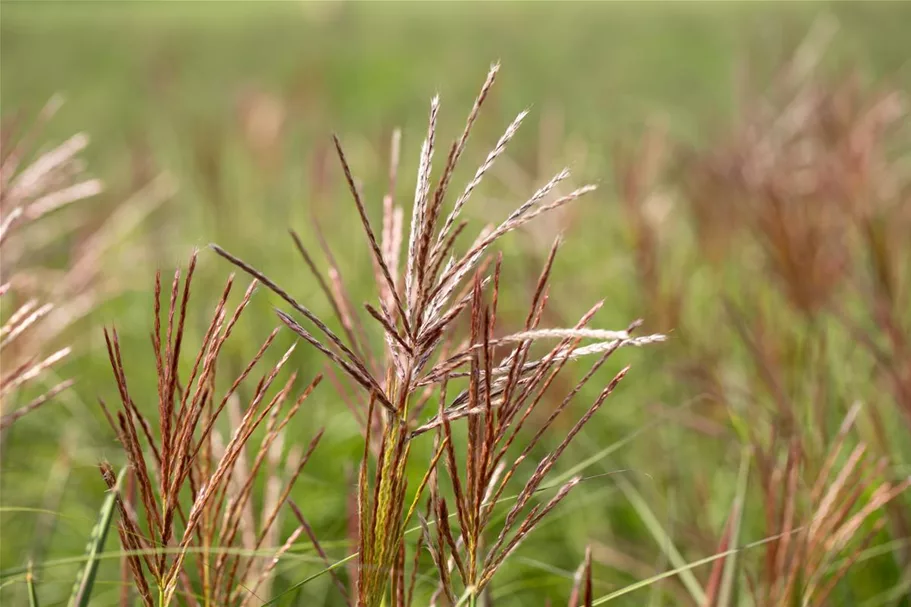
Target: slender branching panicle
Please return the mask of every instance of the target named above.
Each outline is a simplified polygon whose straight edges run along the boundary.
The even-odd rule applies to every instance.
[[[61,106],[63,100],[55,96],[43,108],[32,127],[24,131],[21,119],[4,121],[0,137],[0,295],[2,302],[2,319],[0,323],[0,351],[3,361],[3,374],[0,380],[0,430],[5,429],[28,413],[40,407],[71,386],[74,379],[55,380],[53,369],[71,355],[72,347],[60,343],[62,334],[86,315],[116,286],[104,277],[102,260],[144,217],[170,194],[172,186],[166,177],[153,180],[125,202],[106,220],[94,227],[92,214],[83,213],[85,204],[69,213],[66,207],[96,196],[104,190],[100,180],[86,176],[85,162],[80,156],[90,142],[86,133],[78,133],[48,151],[37,147],[42,131]],[[71,248],[71,256],[65,269],[46,267],[40,259],[62,243]]]
[[[0,349],[3,359],[4,371],[0,384],[0,429],[4,429],[26,414],[38,408],[72,385],[72,380],[65,380],[57,383],[30,401],[10,411],[20,389],[29,384],[43,383],[43,375],[52,367],[68,356],[72,350],[63,346],[48,354],[45,347],[57,331],[43,329],[39,325],[60,329],[60,316],[53,303],[42,303],[33,285],[29,289],[29,251],[35,239],[15,238],[33,223],[52,212],[69,204],[98,194],[103,187],[98,179],[84,178],[84,163],[77,156],[88,144],[88,137],[80,132],[55,148],[44,152],[28,163],[43,126],[52,118],[62,103],[56,96],[42,110],[35,125],[17,141],[13,141],[13,130],[16,125],[4,125],[0,155],[0,245],[3,261],[0,270],[0,295],[3,299],[4,316],[0,333]]]
[[[833,591],[870,542],[911,534],[905,490],[910,485],[892,427],[911,421],[911,364],[908,293],[909,230],[908,95],[884,82],[871,91],[856,73],[835,80],[821,69],[834,23],[822,18],[794,54],[761,90],[748,90],[730,127],[700,148],[675,148],[669,157],[667,140],[653,129],[635,152],[621,155],[617,176],[632,234],[637,270],[651,313],[679,323],[676,343],[687,381],[697,380],[697,394],[710,396],[703,412],[720,404],[747,446],[755,471],[748,485],[746,470],[726,522],[709,540],[725,558],[715,561],[708,576],[703,605],[729,605],[740,581],[746,579],[756,605],[831,605]],[[726,296],[713,298],[743,356],[732,356],[733,346],[682,315],[682,309],[705,303],[687,278],[702,271],[712,274]],[[736,558],[748,487],[763,505],[765,559]],[[679,237],[666,219],[673,211],[671,188],[682,194],[687,213],[674,218],[690,222],[697,237],[692,252],[672,251],[687,269],[674,271],[663,243]],[[767,279],[732,280],[747,267],[766,272]],[[662,182],[663,165],[677,165],[680,183]],[[838,432],[833,432],[842,406],[849,414]],[[900,547],[894,557],[906,570],[907,556]],[[853,399],[868,401],[861,414]],[[848,448],[857,426],[858,440]]]
[[[753,582],[752,590],[757,604],[782,606],[798,604],[816,606],[829,605],[831,591],[887,522],[881,515],[888,504],[911,486],[911,478],[890,480],[888,458],[873,456],[868,445],[860,441],[845,457],[850,435],[861,407],[858,402],[851,408],[814,478],[806,478],[807,458],[798,440],[794,439],[783,449],[773,442],[765,450],[757,452],[761,483],[765,494],[764,508],[769,527],[765,536],[780,538],[766,545],[763,576]],[[776,452],[786,451],[786,457],[776,458]],[[807,493],[810,500],[800,499]]]
[[[454,175],[479,112],[500,69],[496,64],[490,71],[467,118],[465,128],[450,147],[438,178],[433,178],[433,161],[438,143],[439,97],[431,100],[428,132],[421,148],[408,230],[403,227],[404,210],[395,201],[401,135],[393,135],[388,191],[382,202],[382,222],[372,223],[371,206],[358,187],[339,138],[333,138],[344,179],[348,184],[373,264],[377,300],[363,305],[368,316],[363,320],[344,287],[329,247],[320,236],[320,245],[330,262],[328,281],[322,277],[301,239],[292,231],[294,243],[327,299],[342,329],[341,335],[266,275],[215,244],[212,249],[280,296],[291,310],[277,310],[278,319],[328,358],[361,393],[347,402],[364,429],[364,454],[358,475],[355,603],[360,607],[412,604],[416,571],[406,576],[405,528],[417,512],[423,491],[431,488],[418,546],[429,550],[439,570],[440,596],[475,601],[500,566],[549,511],[556,507],[581,480],[572,478],[545,504],[533,504],[535,494],[570,441],[593,416],[626,373],[625,368],[608,383],[563,440],[538,463],[500,528],[489,531],[493,508],[507,485],[523,473],[522,464],[539,445],[542,435],[583,386],[618,348],[662,341],[662,335],[632,336],[635,323],[622,332],[588,328],[600,305],[596,305],[571,328],[546,329],[539,326],[548,297],[548,280],[559,242],[555,243],[541,276],[522,332],[498,334],[496,323],[502,259],[491,253],[494,242],[542,214],[556,210],[593,190],[593,185],[562,191],[570,171],[561,170],[504,219],[486,228],[460,253],[456,244],[466,225],[459,216],[518,129],[527,112],[520,112],[443,216]],[[526,443],[520,438],[523,425],[567,362],[587,356],[597,361]],[[412,442],[424,436],[434,441],[433,455],[417,488],[406,484]],[[385,340],[382,358],[371,355],[369,321]],[[462,417],[467,425],[467,444],[457,446],[451,424]],[[443,468],[455,493],[452,506],[444,498],[440,483]],[[455,328],[463,318],[471,325],[467,339],[457,337]],[[535,342],[556,342],[543,356],[532,352]],[[436,410],[425,407],[439,393]],[[429,518],[436,523],[436,538],[432,537]]]
[[[175,273],[169,293],[167,311],[161,310],[162,284],[160,273],[155,281],[155,321],[151,335],[158,381],[158,428],[153,428],[143,411],[145,403],[135,401],[128,384],[116,329],[104,331],[122,407],[116,414],[101,405],[124,451],[137,487],[138,499],[128,493],[118,500],[120,537],[138,596],[144,605],[169,605],[178,593],[188,605],[249,605],[266,590],[278,560],[307,527],[298,509],[293,509],[300,522],[294,534],[284,543],[278,539],[278,523],[294,484],[319,441],[323,431],[317,431],[303,452],[283,451],[286,427],[320,381],[319,375],[294,397],[298,375],[292,372],[277,391],[272,389],[287,362],[294,346],[258,378],[249,397],[241,400],[239,388],[248,382],[278,333],[273,331],[246,367],[222,394],[216,390],[216,377],[223,348],[255,290],[252,283],[232,312],[227,303],[235,280],[228,279],[188,373],[180,376],[188,305],[196,260],[194,252],[181,287],[181,271]],[[226,441],[216,424],[226,408],[231,418],[232,434]],[[265,476],[267,487],[263,501],[252,500],[254,480]],[[248,451],[254,431],[263,426],[264,434],[252,457]],[[102,464],[102,475],[110,487],[114,476],[108,464]],[[257,557],[264,551],[272,551],[268,558]]]

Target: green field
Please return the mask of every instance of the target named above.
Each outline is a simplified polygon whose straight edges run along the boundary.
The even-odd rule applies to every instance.
[[[631,373],[565,452],[551,476],[580,472],[586,479],[527,538],[494,579],[488,591],[494,605],[565,605],[587,545],[592,547],[595,598],[718,553],[733,501],[745,503],[736,545],[756,543],[773,534],[759,458],[784,466],[790,444],[799,444],[807,462],[798,471],[795,525],[811,524],[811,488],[847,412],[856,400],[865,403],[835,467],[862,441],[871,458],[885,458],[883,479],[898,484],[911,473],[911,350],[911,262],[908,184],[909,133],[901,122],[880,151],[894,161],[899,186],[883,222],[900,235],[882,250],[893,261],[892,334],[875,314],[866,248],[850,241],[851,272],[822,306],[802,311],[765,264],[762,241],[738,232],[720,260],[705,251],[705,228],[689,205],[695,197],[724,223],[728,190],[709,200],[695,187],[686,149],[701,153],[724,139],[738,117],[744,81],[762,88],[821,18],[839,27],[820,62],[821,82],[840,82],[855,72],[863,90],[911,91],[911,3],[550,3],[4,2],[0,5],[0,101],[4,119],[20,112],[30,122],[52,95],[63,94],[66,103],[41,134],[41,146],[84,131],[92,140],[83,155],[90,174],[105,181],[105,192],[51,216],[79,226],[41,251],[34,264],[52,280],[72,264],[86,237],[111,217],[125,224],[93,266],[99,275],[93,306],[53,341],[74,351],[46,383],[73,376],[75,386],[3,432],[0,486],[0,604],[27,605],[24,569],[33,560],[41,606],[65,604],[106,491],[95,464],[104,457],[118,468],[126,461],[96,401],[118,401],[102,330],[116,326],[135,404],[152,417],[157,409],[155,362],[150,343],[155,269],[167,276],[201,248],[185,339],[194,354],[231,267],[205,247],[215,241],[265,271],[323,318],[335,318],[286,234],[293,227],[318,252],[312,218],[317,216],[355,302],[375,301],[370,252],[333,151],[331,134],[341,138],[375,223],[379,221],[392,130],[402,128],[402,166],[396,194],[408,217],[430,98],[440,94],[438,165],[461,128],[491,62],[502,68],[453,180],[459,191],[517,113],[529,107],[531,115],[465,210],[471,234],[502,218],[564,166],[571,167],[573,185],[595,182],[599,189],[553,219],[545,218],[503,238],[502,327],[507,333],[520,330],[551,242],[563,230],[566,242],[555,262],[545,326],[571,326],[596,300],[606,300],[592,325],[619,330],[641,316],[645,332],[669,332],[667,343],[622,350],[593,378],[528,459],[535,463],[560,440],[612,376],[627,363]],[[319,426],[327,432],[291,495],[309,519],[332,562],[349,555],[346,506],[363,448],[357,425],[329,382],[324,381],[289,427],[285,443],[306,445]],[[845,559],[857,558],[822,604],[911,606],[911,494],[906,492],[862,522],[858,535],[822,569],[831,575]],[[670,160],[658,178],[656,205],[665,209],[654,254],[655,283],[643,271],[645,243],[624,200],[616,169],[618,145],[636,144],[655,123],[667,133]],[[272,310],[281,300],[260,288],[223,353],[226,376],[238,373],[278,322]],[[688,605],[712,586],[712,561],[616,597],[615,605]],[[739,552],[732,604],[763,605],[766,545]],[[280,591],[324,569],[304,536],[279,564],[273,591]],[[117,536],[109,535],[91,605],[118,605],[122,584]],[[343,605],[330,577],[322,574],[286,600],[285,605]],[[300,343],[290,362],[305,384],[326,366],[323,356]],[[889,358],[879,362],[829,307],[833,299]],[[132,197],[161,178],[174,187],[173,195],[147,209]],[[434,447],[415,440],[409,486],[418,485]],[[431,593],[437,580],[428,556],[417,581],[419,597]],[[548,405],[554,407],[588,366],[569,369]],[[284,329],[268,357],[273,363],[295,338]],[[805,253],[794,272],[811,282],[811,253]],[[520,466],[511,494],[519,492],[535,464]],[[740,474],[746,446],[754,448],[745,487]],[[853,508],[873,502],[873,488],[863,486]],[[282,539],[296,527],[290,516],[282,519]],[[878,520],[883,524],[863,547],[860,541]],[[2,320],[11,313],[4,296]]]

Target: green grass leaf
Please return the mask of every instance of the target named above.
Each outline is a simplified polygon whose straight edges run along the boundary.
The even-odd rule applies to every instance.
[[[29,562],[28,569],[26,576],[26,582],[29,600],[29,607],[39,607],[39,603],[33,575],[31,562]]]
[[[124,466],[118,475],[114,488],[109,491],[100,510],[98,520],[93,529],[85,550],[86,564],[77,576],[68,605],[70,607],[88,607],[95,578],[100,560],[99,556],[103,551],[106,538],[110,528],[116,503],[116,498],[128,467]]]
[[[264,603],[261,607],[265,607],[278,603],[279,599],[301,588],[310,582],[344,565],[350,561],[358,557],[358,553],[354,553],[340,560],[328,567],[308,577],[301,581],[296,583],[283,592],[275,596],[270,600]]]
[[[761,546],[780,539],[787,535],[793,535],[801,531],[805,527],[801,526],[786,533],[777,534],[745,545],[738,549],[727,550],[705,558],[694,561],[645,579],[612,592],[597,599],[592,603],[592,607],[597,607],[625,595],[644,588],[665,579],[680,575],[682,572],[689,571],[728,557],[732,554]]]
[[[721,606],[734,604],[732,601],[737,571],[736,570],[737,565],[739,540],[742,523],[752,452],[750,448],[745,446],[742,453],[735,498],[731,513],[732,519],[730,546],[734,551],[726,558],[719,596],[716,604]]]
[[[616,477],[615,481],[641,519],[643,523],[671,564],[678,569],[680,579],[696,604],[705,604],[706,596],[705,591],[690,569],[685,568],[685,560],[662,525],[641,494],[632,483],[621,476]]]

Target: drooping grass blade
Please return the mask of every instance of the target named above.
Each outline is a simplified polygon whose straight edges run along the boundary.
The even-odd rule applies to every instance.
[[[92,589],[100,561],[99,556],[102,552],[113,518],[118,493],[128,467],[124,466],[118,475],[114,488],[108,493],[100,510],[98,520],[93,529],[85,550],[85,564],[78,574],[68,603],[68,607],[88,607]]]

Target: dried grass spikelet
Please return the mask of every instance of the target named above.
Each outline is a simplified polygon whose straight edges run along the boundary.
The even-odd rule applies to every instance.
[[[17,293],[25,275],[36,268],[28,268],[29,240],[16,238],[27,226],[59,208],[97,194],[103,189],[100,180],[83,178],[84,165],[77,155],[89,144],[86,134],[77,134],[55,148],[41,154],[29,164],[25,164],[43,126],[59,108],[61,100],[55,97],[42,110],[35,126],[17,141],[13,141],[17,124],[5,122],[2,130],[0,156],[0,244],[2,248],[2,267],[0,271],[0,294],[4,304],[4,319],[0,335],[4,372],[0,385],[0,429],[4,429],[26,414],[36,409],[73,384],[72,380],[64,380],[14,411],[8,411],[20,389],[27,385],[41,382],[46,371],[70,354],[70,347],[59,348],[49,355],[45,347],[53,336],[35,329],[56,311],[54,303],[41,303],[40,297]]]
[[[342,335],[262,272],[214,244],[215,251],[280,296],[291,310],[276,310],[281,321],[327,357],[342,374],[330,373],[342,394],[364,394],[344,398],[365,434],[363,462],[358,473],[356,603],[359,607],[412,604],[417,561],[406,577],[404,528],[417,511],[424,488],[432,487],[427,513],[435,517],[439,534],[435,540],[426,532],[418,541],[417,555],[426,546],[435,557],[443,592],[452,599],[456,592],[480,593],[495,571],[543,517],[567,495],[580,479],[570,481],[545,505],[530,506],[534,495],[572,438],[604,402],[626,371],[609,383],[561,443],[539,464],[488,551],[482,549],[480,538],[489,523],[495,502],[555,417],[566,408],[583,385],[616,349],[662,341],[663,335],[633,337],[634,324],[624,331],[602,331],[587,328],[600,304],[596,304],[573,328],[543,329],[538,326],[548,299],[548,279],[559,240],[554,244],[539,281],[523,332],[498,336],[495,328],[503,258],[489,254],[496,240],[543,214],[559,209],[594,189],[588,185],[557,196],[556,187],[570,177],[564,168],[504,219],[485,227],[461,253],[457,242],[467,227],[460,214],[521,125],[525,111],[512,122],[446,212],[447,193],[476,119],[500,68],[493,65],[468,116],[464,130],[447,150],[442,170],[434,181],[432,167],[437,148],[439,97],[431,100],[428,131],[419,155],[410,225],[404,226],[402,207],[395,203],[400,135],[393,135],[388,191],[382,202],[382,221],[374,225],[370,207],[358,188],[338,137],[333,141],[360,220],[373,265],[377,300],[363,305],[368,317],[363,319],[342,282],[332,253],[316,226],[319,243],[329,262],[328,280],[322,276],[300,237],[292,231],[295,245],[331,305]],[[597,362],[512,461],[507,456],[524,423],[558,373],[570,360],[596,356]],[[417,489],[410,489],[405,481],[412,441],[426,434],[435,435],[434,454]],[[439,493],[439,460],[444,460],[456,495],[457,531],[448,525],[450,507]],[[466,448],[454,446],[450,423],[464,417],[470,431]],[[369,351],[369,318],[383,337],[385,347],[380,357]],[[556,342],[542,357],[532,355],[533,343]],[[456,325],[466,316],[471,328],[467,340],[457,335]],[[457,564],[462,582],[460,592],[448,572]],[[461,471],[455,453],[469,453]],[[425,410],[438,391],[437,411]]]
[[[87,134],[78,133],[50,150],[34,152],[43,128],[60,107],[62,99],[55,97],[40,111],[35,124],[21,134],[23,121],[17,117],[4,123],[0,133],[0,250],[3,254],[0,269],[0,296],[4,305],[0,344],[5,372],[0,382],[0,428],[6,428],[26,414],[45,404],[72,384],[72,380],[60,381],[29,402],[12,410],[22,389],[48,383],[52,368],[69,355],[72,349],[59,343],[63,332],[92,309],[103,295],[100,261],[108,250],[169,194],[172,187],[166,179],[158,179],[125,203],[98,228],[87,234],[80,234],[89,223],[82,215],[74,222],[72,215],[58,211],[99,194],[103,188],[102,181],[85,176],[85,163],[79,156],[89,143]],[[41,266],[42,253],[73,236],[81,239],[74,245],[65,272]]]
[[[886,523],[883,513],[888,505],[911,486],[911,478],[890,479],[888,459],[875,457],[864,443],[859,443],[845,456],[846,446],[862,405],[856,403],[848,413],[823,460],[812,468],[817,474],[806,481],[802,477],[811,469],[799,437],[791,437],[783,446],[775,441],[757,452],[766,523],[765,536],[779,538],[767,545],[763,562],[763,576],[752,589],[757,604],[780,606],[799,604],[815,606],[828,605],[831,592]]]
[[[719,258],[744,235],[755,234],[765,264],[794,308],[811,315],[831,303],[852,272],[856,258],[854,244],[856,228],[885,215],[893,219],[898,230],[911,227],[901,209],[907,197],[907,171],[900,166],[907,153],[907,97],[896,89],[866,95],[857,76],[833,82],[821,75],[818,69],[833,31],[822,21],[776,76],[769,89],[745,99],[744,110],[728,133],[705,151],[684,154],[685,191],[695,220],[699,243],[710,258]]]
[[[911,343],[909,333],[911,240],[906,237],[911,231],[911,176],[907,169],[911,151],[908,92],[885,81],[874,89],[864,84],[856,72],[839,78],[825,77],[819,68],[834,30],[823,20],[777,74],[770,88],[747,96],[744,110],[726,136],[715,141],[707,150],[684,154],[685,191],[701,246],[709,256],[733,253],[751,266],[754,259],[767,270],[789,306],[813,322],[824,314],[835,318],[870,356],[885,389],[890,391],[907,424],[911,424]]]
[[[573,580],[573,588],[568,603],[568,607],[591,607],[593,600],[592,569],[592,550],[589,545],[586,548],[584,561],[577,570]]]
[[[271,389],[289,359],[293,346],[255,382],[249,402],[241,404],[238,389],[248,381],[278,332],[273,331],[253,358],[223,394],[216,394],[215,379],[223,347],[254,293],[255,280],[232,313],[227,304],[234,280],[228,279],[188,374],[181,378],[178,371],[185,346],[184,331],[196,259],[194,252],[181,288],[181,271],[175,272],[166,313],[161,310],[162,283],[159,273],[155,285],[155,319],[152,337],[158,381],[158,427],[154,430],[129,389],[116,330],[104,331],[122,407],[114,416],[102,401],[101,405],[122,446],[138,487],[138,500],[120,500],[119,531],[124,550],[132,551],[127,561],[136,590],[144,605],[153,605],[152,588],[157,587],[158,605],[168,605],[179,592],[187,604],[248,605],[269,581],[279,558],[289,549],[293,540],[280,543],[275,529],[294,484],[319,441],[323,430],[318,431],[302,454],[281,453],[286,426],[321,379],[319,375],[294,397],[297,374],[293,372],[278,390]],[[225,408],[234,413],[233,433],[226,442],[215,425]],[[269,489],[258,514],[252,498],[254,479],[265,476]],[[266,432],[251,458],[247,450],[254,431],[263,426]],[[255,555],[265,549],[273,552],[267,560]],[[107,483],[112,477],[104,464],[101,471]],[[305,530],[301,524],[292,536],[296,539]],[[191,577],[185,567],[194,565],[197,573]],[[229,547],[245,550],[229,552]]]

